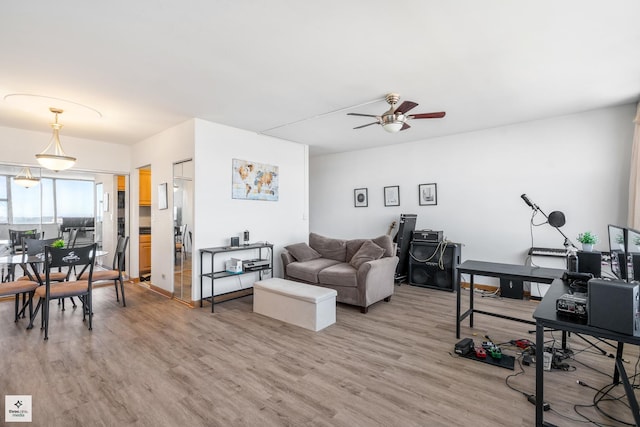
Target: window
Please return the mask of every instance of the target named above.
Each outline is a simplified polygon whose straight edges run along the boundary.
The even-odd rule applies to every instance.
[[[94,198],[93,189],[94,183],[90,181],[69,180],[63,179],[56,179],[56,209],[58,218],[69,217],[94,217]]]
[[[54,220],[53,197],[53,179],[42,178],[38,186],[30,188],[25,188],[16,184],[11,178],[11,224],[40,224],[42,219],[42,223],[52,223]]]
[[[8,208],[7,187],[7,181],[6,176],[0,176],[0,223],[4,224],[8,223]]]

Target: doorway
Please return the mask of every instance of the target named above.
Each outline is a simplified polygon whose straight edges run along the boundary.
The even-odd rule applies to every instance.
[[[174,163],[173,170],[173,218],[174,240],[175,247],[174,252],[174,297],[183,301],[190,303],[192,299],[192,245],[194,229],[193,224],[193,182],[194,172],[192,159]]]
[[[141,281],[147,281],[151,279],[152,260],[151,255],[151,239],[152,235],[151,224],[151,170],[150,165],[142,168],[138,169],[139,175],[139,204],[138,208],[139,212],[139,276]]]

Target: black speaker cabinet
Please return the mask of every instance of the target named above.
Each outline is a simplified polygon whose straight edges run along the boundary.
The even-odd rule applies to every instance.
[[[577,251],[578,265],[578,272],[584,273],[588,273],[592,274],[596,278],[601,277],[601,270],[602,256],[601,252],[591,251],[593,252],[583,251]]]
[[[640,336],[640,283],[629,283],[619,280],[590,279],[588,283],[588,321],[589,325],[629,335]]]
[[[461,253],[461,248],[459,244],[451,243],[447,243],[443,252],[442,249],[442,244],[423,242],[412,242],[410,250],[409,271],[409,285],[433,288],[442,290],[453,291],[458,288],[458,280],[457,267],[460,263]]]
[[[401,214],[398,229],[398,231],[394,240],[397,245],[397,256],[400,258],[396,268],[395,278],[399,281],[405,278],[407,274],[409,253],[411,239],[415,228],[417,218],[417,214]]]
[[[522,299],[524,295],[523,286],[523,280],[515,280],[511,279],[501,278],[500,281],[500,296],[507,298]]]

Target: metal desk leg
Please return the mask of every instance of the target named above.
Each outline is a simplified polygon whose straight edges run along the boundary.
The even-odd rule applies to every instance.
[[[543,378],[544,374],[543,370],[544,360],[543,354],[544,346],[544,326],[540,323],[536,321],[536,367],[535,365],[536,373],[535,377],[536,381],[536,406],[535,410],[536,426],[543,426],[543,399],[544,389]]]
[[[470,312],[469,316],[470,320],[470,327],[473,328],[473,324],[474,300],[474,276],[472,273],[470,276]]]
[[[640,427],[640,411],[638,403],[635,397],[634,390],[630,384],[624,367],[623,362],[621,357],[616,357],[616,370],[620,373],[627,398],[629,401],[630,406],[634,419],[636,425]]]
[[[617,360],[621,360],[623,359],[623,355],[624,343],[618,342],[618,344],[616,354],[616,363],[614,372],[613,381],[614,384],[618,384],[620,379],[620,369],[619,371]]]
[[[457,292],[456,301],[456,338],[458,339],[460,338],[461,310],[461,274],[462,273],[458,272],[458,282],[456,292]]]

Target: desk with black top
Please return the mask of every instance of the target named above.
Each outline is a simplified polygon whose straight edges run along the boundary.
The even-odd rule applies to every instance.
[[[491,312],[480,310],[474,308],[474,275],[490,277],[502,278],[510,280],[524,280],[543,283],[552,283],[554,279],[560,278],[564,274],[565,270],[561,269],[548,268],[520,265],[497,263],[471,260],[467,260],[457,267],[458,279],[456,306],[456,337],[460,339],[460,324],[467,317],[469,317],[470,327],[473,327],[473,314],[477,313],[530,324],[535,324],[533,320],[528,320]],[[461,297],[460,286],[462,274],[470,274],[470,308],[461,314]]]
[[[612,340],[618,342],[617,352],[615,362],[614,383],[618,383],[621,377],[636,425],[640,426],[640,412],[639,407],[622,362],[623,344],[627,343],[640,346],[640,337],[628,335],[591,326],[580,320],[556,314],[556,300],[563,295],[571,292],[568,284],[560,279],[556,279],[552,282],[551,286],[533,314],[536,326],[536,349],[544,349],[544,328],[550,328],[567,332],[571,332],[588,335],[599,338]],[[536,351],[536,426],[544,426],[543,413],[543,364],[543,351]]]

